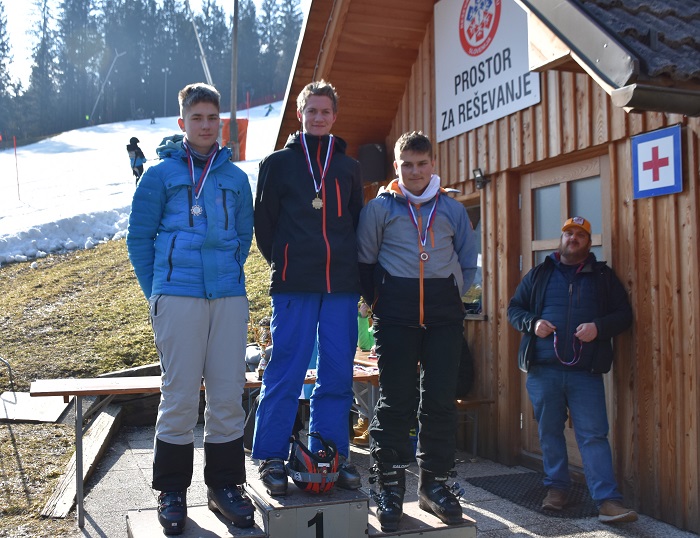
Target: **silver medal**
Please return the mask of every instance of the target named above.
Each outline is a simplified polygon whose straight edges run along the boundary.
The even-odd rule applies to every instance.
[[[317,210],[322,209],[323,205],[323,201],[319,198],[317,197],[313,199],[312,203],[312,207]]]
[[[196,204],[191,207],[191,214],[194,216],[201,216],[203,212],[203,207],[197,204]]]

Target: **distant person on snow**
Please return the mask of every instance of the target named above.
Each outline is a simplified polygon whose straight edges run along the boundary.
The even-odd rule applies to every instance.
[[[254,507],[242,488],[246,478],[243,438],[245,414],[242,404],[246,368],[245,355],[249,311],[243,269],[253,239],[253,212],[252,195],[247,175],[230,161],[231,151],[217,144],[220,118],[220,94],[214,87],[201,83],[187,85],[179,92],[180,115],[178,125],[185,133],[184,140],[166,141],[157,151],[162,160],[147,171],[135,191],[128,227],[127,250],[137,278],[149,303],[150,317],[161,367],[161,397],[156,421],[152,487],[158,491],[158,519],[167,534],[182,534],[187,520],[186,491],[191,484],[193,472],[194,430],[198,420],[202,379],[206,385],[204,419],[204,482],[207,488],[208,506],[241,528],[254,526]]]
[[[137,137],[132,137],[126,147],[128,153],[133,174],[135,176],[137,185],[143,173],[144,168],[143,165],[147,160],[141,149],[138,145],[139,141]]]

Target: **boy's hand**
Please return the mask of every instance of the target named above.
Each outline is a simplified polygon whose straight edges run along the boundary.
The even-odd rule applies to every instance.
[[[359,310],[361,317],[366,318],[370,315],[370,306],[363,302],[360,305]]]

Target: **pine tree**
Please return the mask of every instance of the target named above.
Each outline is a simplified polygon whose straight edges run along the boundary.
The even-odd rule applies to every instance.
[[[275,85],[274,75],[279,54],[279,43],[278,39],[279,33],[279,8],[276,0],[263,0],[260,11],[259,22],[261,48],[260,59],[260,72],[267,76],[261,77],[258,83],[260,88],[261,96],[268,98],[272,98],[280,91]]]
[[[4,6],[8,0],[0,1],[0,134],[10,127],[19,138],[35,138],[85,124],[86,115],[92,115],[90,123],[121,121],[154,115],[173,115],[178,112],[176,94],[185,84],[205,80],[196,37],[183,0],[34,0],[33,27],[31,33],[35,40],[32,56],[33,64],[27,89],[23,91],[22,82],[9,79],[8,68],[12,59]],[[303,18],[298,10],[299,0],[264,0],[258,14],[253,0],[239,0],[237,48],[238,52],[237,95],[240,105],[249,97],[253,106],[284,96]],[[195,19],[213,80],[222,95],[222,110],[230,109],[232,19],[226,16],[221,0],[203,0],[201,13],[196,14]],[[56,5],[58,17],[54,17],[51,7]]]
[[[103,31],[105,45],[100,65],[100,88],[105,87],[96,113],[98,121],[122,121],[146,116],[149,103],[143,103],[147,91],[145,87],[145,76],[146,68],[143,61],[144,41],[152,30],[148,26],[147,7],[142,0],[105,0],[102,7],[104,24]]]
[[[12,60],[11,51],[7,31],[7,20],[3,3],[0,1],[0,97],[8,95],[11,82],[8,69],[9,64]]]
[[[9,131],[12,124],[12,119],[14,115],[13,104],[10,93],[11,80],[9,75],[8,68],[9,64],[12,60],[7,32],[7,21],[2,1],[0,0],[0,108],[3,112],[0,116],[0,135],[5,139],[10,135]],[[0,144],[1,148],[5,144]]]
[[[258,97],[265,95],[260,90],[259,80],[265,76],[260,67],[261,44],[255,5],[253,0],[239,0],[238,42],[238,58],[237,91],[239,102],[248,96],[253,105],[258,104]]]
[[[60,7],[61,13],[58,25],[58,75],[61,128],[65,130],[84,125],[95,100],[99,81],[98,62],[104,47],[99,31],[99,25],[94,0],[63,0]]]
[[[188,18],[184,6],[177,0],[164,0],[159,13],[159,24],[156,28],[154,46],[158,56],[154,58],[161,69],[161,79],[160,88],[164,88],[160,95],[165,95],[165,105],[168,115],[173,115],[179,113],[176,96],[178,91],[187,84],[204,80],[198,47],[191,23]]]
[[[229,109],[230,92],[231,50],[231,31],[226,14],[222,7],[218,6],[214,0],[206,0],[202,6],[202,15],[195,17],[200,39],[205,52],[205,56],[212,78],[212,82],[222,95],[222,110]]]
[[[28,136],[35,137],[44,134],[57,132],[59,127],[57,119],[55,98],[56,94],[56,34],[50,23],[53,21],[49,0],[36,0],[35,7],[38,11],[38,20],[32,33],[37,40],[33,53],[33,64],[30,77],[29,88],[22,97],[20,106],[25,116],[23,121]]]
[[[278,88],[286,89],[293,65],[300,33],[302,22],[302,15],[299,9],[299,0],[281,0],[279,15],[279,31],[278,42],[279,52],[277,64],[275,70],[275,86]]]

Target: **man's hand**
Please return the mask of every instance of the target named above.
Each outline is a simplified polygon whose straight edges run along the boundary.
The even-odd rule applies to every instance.
[[[548,321],[543,319],[539,319],[535,324],[535,333],[537,337],[543,338],[547,337],[553,333],[557,329],[554,325]]]
[[[574,335],[576,337],[583,342],[590,342],[596,339],[598,332],[595,323],[590,322],[588,323],[584,323],[579,325]]]

